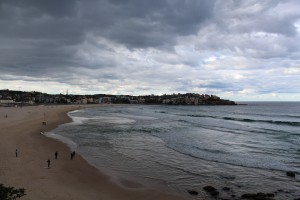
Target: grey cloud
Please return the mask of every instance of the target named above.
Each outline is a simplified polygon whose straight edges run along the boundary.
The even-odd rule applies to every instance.
[[[139,1],[135,0],[118,2],[119,1],[93,1],[95,0],[81,1],[72,0],[55,2],[48,0],[44,1],[32,0],[25,1],[15,0],[10,1],[0,1],[2,14],[0,24],[7,28],[0,33],[3,36],[9,37],[51,39],[56,39],[67,40],[74,39],[74,42],[81,42],[82,37],[87,33],[92,33],[97,35],[104,36],[132,47],[139,47],[158,46],[163,41],[173,41],[173,36],[182,35],[195,34],[201,24],[212,15],[213,1],[206,0],[200,1],[182,1],[178,0],[174,1]],[[162,36],[163,33],[168,36]],[[166,37],[171,35],[172,37]]]
[[[261,69],[278,69],[299,66],[299,28],[294,23],[300,23],[300,15],[296,8],[300,6],[297,0],[268,0],[264,1],[254,0],[245,1],[235,0],[226,1],[222,0],[155,0],[151,1],[133,0],[65,0],[61,1],[45,0],[0,0],[0,68],[1,80],[13,80],[20,79],[33,82],[45,79],[51,81],[84,87],[89,82],[101,89],[107,88],[125,91],[125,86],[130,87],[132,91],[166,91],[170,89],[180,91],[191,91],[203,88],[212,91],[229,91],[236,92],[248,88],[262,93],[267,92],[297,91],[294,87],[289,87],[288,80],[294,85],[299,85],[295,74],[284,76],[262,73]],[[243,80],[233,80],[224,78],[226,69],[235,69],[234,73],[249,73]],[[216,56],[215,61],[208,58]]]
[[[54,2],[53,0],[42,0],[44,1],[36,0],[28,0],[24,1],[20,0],[1,0],[0,3],[0,7],[1,11],[7,14],[9,13],[6,11],[11,11],[10,14],[12,16],[14,15],[18,17],[22,14],[29,17],[39,17],[45,14],[48,15],[58,18],[64,17],[71,16],[75,14],[75,12],[77,1],[75,0],[70,0],[58,1]]]
[[[104,16],[100,13],[100,22],[108,17],[108,21],[110,21],[109,30],[106,29],[102,30],[96,30],[96,34],[102,35],[115,41],[122,43],[131,48],[143,48],[160,46],[163,44],[173,44],[176,36],[182,35],[197,34],[198,29],[205,20],[211,17],[214,3],[214,1],[209,1],[205,0],[201,1],[178,1],[180,0],[172,1],[141,1],[134,0],[125,2],[115,1],[116,5],[111,5],[113,10],[114,16]]]
[[[287,12],[280,16],[280,12],[284,12],[285,4],[290,4],[290,6],[298,5],[298,2],[294,0],[285,1],[277,0],[271,0],[261,1],[257,0],[241,1],[236,0],[227,2],[219,0],[216,5],[214,13],[219,13],[214,17],[219,26],[225,31],[231,32],[244,33],[249,33],[253,31],[263,31],[269,33],[276,33],[285,35],[289,36],[293,36],[297,33],[293,23],[299,19],[300,14],[297,12]]]
[[[299,24],[300,13],[297,11],[300,6],[298,2],[294,0],[284,1],[277,0],[275,1],[270,0],[264,1],[253,0],[249,1],[223,1],[219,0],[216,4],[213,17],[208,25],[201,29],[198,36],[195,40],[199,49],[203,48],[210,49],[213,51],[219,51],[230,50],[232,54],[235,54],[247,57],[253,57],[265,59],[290,56],[295,52],[299,52],[299,48],[296,41],[299,41],[298,33],[295,24],[298,20]]]
[[[15,75],[34,76],[45,76],[52,75],[68,69],[65,69],[74,65],[78,65],[72,54],[72,50],[67,48],[55,46],[50,41],[49,45],[46,41],[36,42],[20,40],[16,40],[11,42],[11,46],[9,47],[0,48],[1,57],[0,61],[1,69],[2,73],[10,73]]]
[[[47,0],[43,1],[35,0],[14,0],[8,1],[2,0],[0,3],[0,27],[6,27],[0,31],[0,40],[8,42],[12,41],[8,48],[4,47],[0,47],[2,53],[1,66],[3,73],[12,73],[37,76],[45,74],[46,72],[67,71],[72,68],[84,67],[94,67],[90,65],[82,63],[78,60],[76,53],[77,48],[86,40],[86,36],[91,34],[97,37],[103,37],[121,44],[123,44],[130,48],[141,48],[156,47],[168,45],[172,46],[175,43],[177,35],[182,35],[195,34],[201,23],[211,16],[213,7],[213,1],[205,0],[200,2],[196,1],[167,1],[169,0],[143,1],[132,0],[124,1],[111,1],[107,0],[99,1],[91,0],[83,1],[75,0],[57,1]],[[97,68],[108,64],[113,65],[113,61],[104,61],[104,63],[98,63]]]

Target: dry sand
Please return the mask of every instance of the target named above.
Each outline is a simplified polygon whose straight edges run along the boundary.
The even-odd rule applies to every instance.
[[[87,163],[83,158],[78,155],[75,156],[74,160],[70,160],[70,150],[67,146],[60,142],[40,134],[40,130],[49,131],[55,128],[60,124],[68,122],[72,120],[66,115],[66,112],[86,107],[87,106],[69,105],[65,106],[31,106],[19,108],[9,107],[0,107],[0,184],[7,186],[13,186],[19,188],[25,188],[26,192],[26,196],[22,197],[23,200],[51,200],[116,200],[133,200],[137,199],[154,200],[182,199],[184,198],[154,190],[141,187],[128,189],[121,187],[111,182],[109,177]],[[47,170],[47,159],[51,159],[51,168]],[[59,152],[58,160],[53,159],[55,151]],[[18,157],[15,157],[15,152],[18,148]],[[47,125],[41,125],[45,119]]]

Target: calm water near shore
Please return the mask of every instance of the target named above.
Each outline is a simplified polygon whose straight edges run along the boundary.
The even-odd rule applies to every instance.
[[[85,157],[88,161],[102,170],[107,171],[121,183],[125,183],[124,179],[131,180],[145,185],[183,194],[194,199],[201,199],[208,196],[202,189],[205,185],[212,185],[220,191],[220,197],[232,199],[231,195],[239,196],[245,193],[254,193],[258,192],[275,193],[275,199],[294,199],[300,197],[300,102],[252,102],[247,105],[229,106],[155,106],[137,105],[100,107],[76,111],[69,114],[75,122],[61,126],[54,131],[56,135],[61,136],[61,140],[68,141],[72,148]],[[190,189],[194,189],[201,193],[196,197],[192,197],[186,191]],[[293,171],[297,173],[296,178],[286,177],[286,171]],[[221,191],[224,186],[230,187],[230,191]],[[129,187],[137,187],[136,185],[125,184]]]

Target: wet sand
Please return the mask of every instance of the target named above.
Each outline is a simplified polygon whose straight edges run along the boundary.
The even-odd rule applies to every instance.
[[[26,192],[26,196],[22,197],[23,200],[46,200],[50,199],[61,200],[85,200],[83,199],[96,200],[104,199],[107,200],[133,200],[137,199],[154,200],[171,200],[183,199],[182,197],[143,187],[138,184],[128,182],[128,187],[121,187],[110,180],[109,176],[100,171],[87,163],[80,155],[76,154],[73,160],[70,159],[70,149],[64,144],[54,139],[48,138],[41,134],[41,131],[46,132],[52,130],[61,124],[72,121],[65,113],[74,110],[82,109],[90,106],[66,105],[60,105],[58,106],[28,106],[20,108],[10,107],[0,107],[0,184],[7,186],[13,186],[17,188],[25,188]],[[58,159],[55,160],[54,152],[58,151]],[[47,160],[50,159],[50,169],[47,168]],[[16,148],[18,151],[18,157],[15,156]],[[45,120],[46,125],[42,125]]]

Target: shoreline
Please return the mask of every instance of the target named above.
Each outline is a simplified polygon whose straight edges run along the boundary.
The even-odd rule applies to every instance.
[[[3,129],[0,133],[0,154],[2,161],[0,164],[0,176],[1,184],[18,188],[25,188],[26,195],[20,199],[26,200],[45,199],[71,199],[75,200],[86,199],[126,199],[175,199],[185,199],[174,194],[168,194],[155,190],[138,186],[132,183],[127,183],[133,187],[123,188],[110,180],[109,175],[105,174],[90,164],[82,157],[76,154],[74,160],[70,160],[70,148],[64,143],[56,139],[45,137],[39,133],[42,131],[47,132],[52,131],[60,125],[73,121],[67,114],[68,112],[92,107],[98,107],[102,105],[58,105],[54,106],[31,106],[19,108],[9,107],[0,107],[0,125]],[[51,159],[51,168],[47,170],[47,159]],[[54,159],[54,152],[58,150],[58,160]],[[15,157],[15,150],[18,149],[18,158]],[[47,125],[42,125],[43,120],[47,122]],[[4,117],[7,113],[8,117]]]

